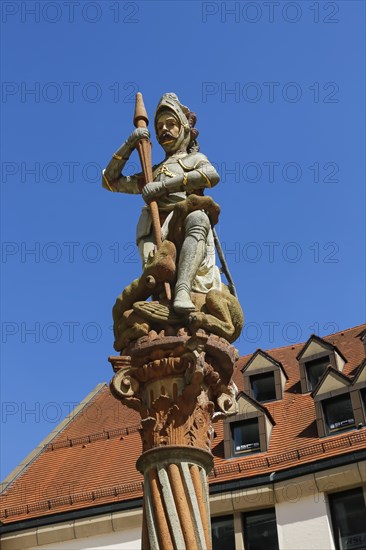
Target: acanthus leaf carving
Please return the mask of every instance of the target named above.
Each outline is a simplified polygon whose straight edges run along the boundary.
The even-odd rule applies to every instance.
[[[111,383],[111,390],[114,396],[130,407],[139,411],[141,415],[142,435],[144,451],[157,447],[169,445],[182,445],[198,447],[209,451],[211,447],[212,421],[214,417],[236,413],[235,386],[226,382],[230,371],[234,368],[235,349],[227,342],[201,333],[193,337],[172,337],[160,336],[154,333],[150,341],[144,337],[136,346],[129,349],[129,354],[125,361],[112,357],[117,372]],[[205,349],[209,340],[210,355]]]

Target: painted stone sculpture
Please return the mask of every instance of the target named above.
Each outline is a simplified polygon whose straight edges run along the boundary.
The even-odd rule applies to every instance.
[[[148,140],[149,134],[146,128],[137,128],[113,156],[103,174],[103,185],[107,190],[128,193],[141,193],[147,204],[143,208],[137,227],[136,237],[144,271],[141,277],[131,283],[118,298],[113,311],[115,342],[115,349],[121,352],[128,342],[148,333],[151,328],[162,330],[180,324],[194,331],[200,328],[218,335],[232,342],[238,337],[243,324],[243,316],[238,300],[221,281],[219,270],[215,262],[215,249],[213,229],[218,220],[220,208],[210,197],[202,195],[204,190],[218,184],[219,176],[205,155],[199,152],[197,139],[198,132],[195,127],[196,115],[180,103],[176,95],[169,92],[161,98],[155,116],[156,135],[166,154],[164,161],[152,168],[152,181],[145,183],[143,173],[125,177],[121,173],[132,152],[139,142]],[[157,204],[159,227],[164,248],[156,253],[156,246],[152,215],[148,205],[152,200]],[[175,289],[172,303],[162,297],[164,283]],[[155,304],[133,306],[137,302],[147,300],[152,295]]]
[[[166,154],[164,161],[157,166],[151,166],[151,145],[147,128],[148,121],[141,94],[137,94],[134,120],[136,129],[114,155],[103,174],[103,186],[110,191],[141,194],[145,202],[137,227],[137,242],[143,265],[143,273],[122,291],[113,308],[115,348],[121,354],[110,358],[115,374],[110,386],[113,394],[117,399],[140,413],[143,453],[135,465],[144,476],[144,501],[142,546],[143,550],[206,550],[211,548],[207,477],[213,465],[211,450],[214,418],[236,413],[236,389],[230,380],[238,354],[232,343],[239,335],[243,325],[243,314],[215,230],[221,208],[203,191],[219,183],[219,176],[207,157],[200,153],[197,141],[196,115],[178,101],[176,94],[167,93],[161,98],[154,118],[156,135]],[[123,176],[122,171],[134,148],[138,150],[143,170],[139,175]],[[215,259],[215,245],[228,283],[223,285]]]

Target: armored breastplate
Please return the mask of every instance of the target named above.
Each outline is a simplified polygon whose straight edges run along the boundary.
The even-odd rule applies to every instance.
[[[191,171],[196,169],[198,165],[202,162],[203,155],[197,152],[193,152],[184,156],[173,156],[168,158],[158,165],[153,167],[153,173],[154,181],[164,181],[166,177],[173,177],[180,174]]]

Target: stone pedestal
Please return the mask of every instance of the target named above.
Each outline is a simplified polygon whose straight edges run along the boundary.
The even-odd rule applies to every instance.
[[[143,550],[191,550],[211,548],[207,477],[213,465],[211,446],[213,435],[212,418],[236,413],[235,391],[230,381],[237,356],[235,348],[222,338],[199,331],[193,337],[183,328],[175,336],[159,335],[153,331],[132,343],[124,351],[126,355],[110,358],[115,374],[111,384],[111,390],[114,396],[128,406],[138,411],[141,416],[143,453],[137,462],[137,468],[144,476]]]

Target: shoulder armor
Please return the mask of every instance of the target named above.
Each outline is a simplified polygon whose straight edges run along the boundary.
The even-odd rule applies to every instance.
[[[178,162],[185,171],[190,171],[194,170],[200,166],[206,164],[210,163],[209,162],[206,156],[201,153],[197,152],[195,152],[188,155],[182,159],[178,159]]]

